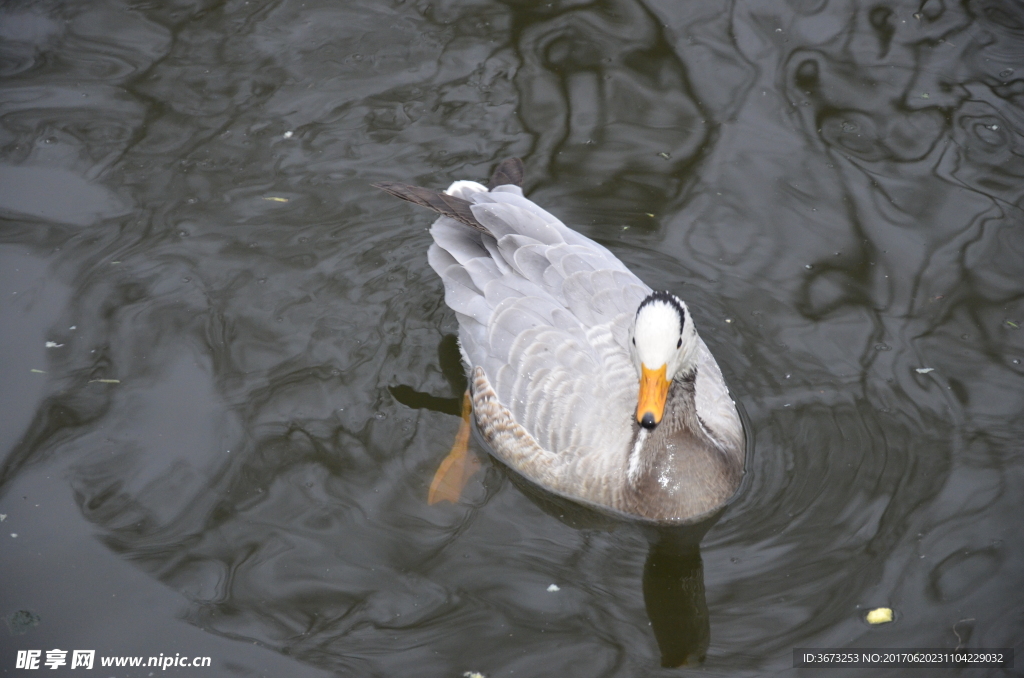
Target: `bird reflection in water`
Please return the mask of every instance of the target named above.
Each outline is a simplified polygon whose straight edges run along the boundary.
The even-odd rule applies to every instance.
[[[492,457],[491,460],[528,499],[542,510],[570,527],[580,530],[612,530],[632,527],[641,531],[650,545],[644,567],[642,586],[645,606],[660,653],[663,668],[698,664],[704,662],[710,641],[710,625],[705,593],[703,564],[699,547],[701,539],[723,514],[724,508],[696,523],[667,527],[597,510],[555,495],[528,480]],[[411,408],[431,410],[461,417],[464,413],[462,396],[440,397],[418,391],[406,385],[397,385],[389,389],[397,401]],[[442,373],[454,393],[463,394],[467,386],[455,335],[446,335],[439,346],[439,361]],[[465,481],[481,466],[479,460],[470,449],[467,453]]]
[[[633,518],[613,516],[557,496],[532,483],[510,469],[505,469],[506,475],[536,506],[574,529],[609,530],[634,527],[643,533],[650,545],[643,572],[643,593],[646,610],[659,648],[663,667],[700,664],[704,661],[710,641],[710,625],[705,593],[703,565],[699,547],[700,541],[723,513],[723,508],[698,523],[668,527],[639,522]],[[496,466],[505,468],[495,459]]]

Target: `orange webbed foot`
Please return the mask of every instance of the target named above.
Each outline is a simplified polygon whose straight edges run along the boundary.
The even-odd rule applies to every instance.
[[[467,390],[463,397],[461,421],[460,427],[451,450],[438,468],[431,483],[428,495],[428,504],[432,505],[444,501],[455,503],[459,500],[462,491],[469,480],[481,467],[480,461],[474,453],[468,449],[470,433],[470,418],[472,411],[472,404]]]

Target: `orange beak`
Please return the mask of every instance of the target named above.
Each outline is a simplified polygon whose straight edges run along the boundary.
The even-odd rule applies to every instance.
[[[641,376],[637,411],[636,418],[638,423],[648,429],[653,429],[661,420],[663,416],[668,392],[671,382],[666,376],[667,364],[656,370],[649,369],[645,365],[641,365],[642,372]]]

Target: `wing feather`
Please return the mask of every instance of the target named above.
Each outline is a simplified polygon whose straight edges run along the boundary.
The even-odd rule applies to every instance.
[[[577,252],[571,252],[565,256],[556,264],[560,269],[565,277],[568,278],[578,273],[588,273],[594,271],[594,266],[584,257]],[[589,287],[589,276],[585,284]]]
[[[477,230],[486,231],[473,214],[471,203],[462,198],[442,192],[394,182],[383,182],[372,185],[394,196],[428,208]]]
[[[517,188],[521,186],[524,178],[524,166],[521,159],[514,157],[501,161],[493,173],[488,186],[493,190],[500,187],[512,186]]]
[[[726,445],[742,448],[744,440],[735,433],[743,431],[736,408],[723,378],[719,367],[704,342],[700,339],[697,377],[695,383],[695,402],[697,415],[714,438]]]
[[[442,249],[448,253],[459,263],[464,265],[473,259],[482,257],[490,258],[488,250],[484,246],[480,234],[462,227],[448,219],[438,219],[431,229],[431,234],[434,240]]]
[[[544,281],[547,268],[551,267],[551,262],[543,255],[544,246],[532,243],[516,248],[512,253],[512,258],[516,271],[525,278],[537,281]]]
[[[488,256],[481,256],[467,261],[462,264],[468,274],[477,288],[481,290],[486,290],[487,285],[494,280],[506,278],[508,276],[503,276],[495,262]]]
[[[564,242],[562,235],[553,225],[527,210],[507,203],[485,203],[479,202],[470,206],[476,221],[482,225],[499,240],[503,236],[513,234],[525,235],[547,245]]]
[[[484,235],[481,239],[483,245],[486,249],[490,257],[503,275],[512,271],[513,269],[505,259],[501,253],[496,240],[491,235]]]

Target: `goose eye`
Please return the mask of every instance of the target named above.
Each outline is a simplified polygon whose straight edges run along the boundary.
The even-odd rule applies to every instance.
[[[677,343],[677,349],[681,347],[682,340],[681,336]]]

